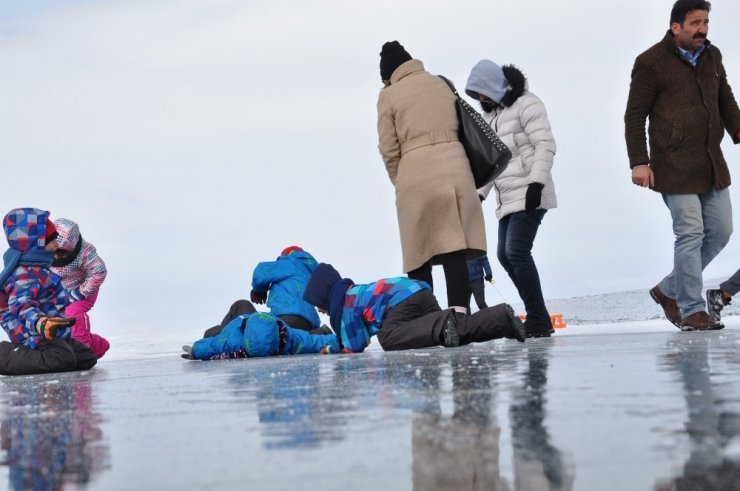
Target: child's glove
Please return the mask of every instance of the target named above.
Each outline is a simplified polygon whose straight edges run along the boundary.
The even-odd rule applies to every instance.
[[[36,328],[37,332],[49,340],[54,339],[57,335],[59,329],[70,327],[75,324],[75,318],[47,317],[42,317],[37,321]]]
[[[252,303],[263,304],[265,303],[267,298],[267,294],[266,292],[262,292],[252,289],[250,293],[250,299]]]
[[[80,301],[84,299],[85,299],[85,297],[81,292],[79,288],[76,288],[68,292],[73,300],[74,301]]]
[[[492,275],[486,275],[485,277],[485,281],[490,282],[492,282],[493,279]]]

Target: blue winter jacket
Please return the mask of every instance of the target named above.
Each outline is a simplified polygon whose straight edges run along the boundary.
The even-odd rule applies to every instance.
[[[252,281],[252,289],[261,292],[268,292],[267,306],[275,316],[286,315],[298,315],[309,321],[314,328],[319,328],[321,324],[320,319],[314,307],[303,300],[304,291],[307,283],[318,262],[307,251],[294,251],[279,257],[274,261],[259,263],[254,271]]]
[[[485,255],[479,258],[467,261],[468,270],[469,276],[469,281],[473,281],[478,280],[485,277],[485,276],[492,275],[492,271],[487,257]]]
[[[287,354],[330,353],[335,353],[339,351],[337,337],[333,334],[310,334],[304,330],[292,328],[271,314],[261,312],[240,316],[229,322],[217,336],[200,339],[192,345],[192,354],[196,359],[205,360],[215,358],[222,354],[242,352],[248,357],[261,357]]]

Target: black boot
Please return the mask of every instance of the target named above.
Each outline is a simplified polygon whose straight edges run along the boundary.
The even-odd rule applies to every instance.
[[[526,335],[524,325],[520,318],[516,316],[514,310],[510,305],[506,304],[506,310],[510,320],[511,324],[511,328],[509,333],[504,336],[509,339],[515,339],[520,342],[524,342]]]
[[[521,342],[524,341],[525,335],[521,320],[514,314],[514,310],[508,304],[500,304],[495,306],[482,309],[472,315],[466,316],[462,319],[458,319],[458,331],[460,338],[460,344],[467,344],[473,342],[484,342],[489,340],[502,338],[515,339]]]

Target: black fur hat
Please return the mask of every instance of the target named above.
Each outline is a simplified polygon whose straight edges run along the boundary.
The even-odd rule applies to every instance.
[[[412,59],[411,56],[398,41],[391,41],[384,44],[380,53],[380,73],[382,81],[390,80],[392,73],[403,63]]]

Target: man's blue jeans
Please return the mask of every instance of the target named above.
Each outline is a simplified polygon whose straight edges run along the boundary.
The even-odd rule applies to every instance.
[[[520,211],[505,216],[499,221],[497,255],[499,261],[512,280],[518,291],[527,313],[527,324],[547,328],[551,328],[551,320],[544,301],[538,272],[531,253],[534,240],[546,210],[539,209],[532,212]]]
[[[671,213],[675,237],[674,252],[674,270],[660,282],[659,287],[668,297],[675,298],[681,311],[683,318],[700,311],[705,311],[706,307],[703,295],[703,281],[702,272],[728,242],[733,230],[732,211],[729,188],[696,194],[663,194],[663,199]]]

